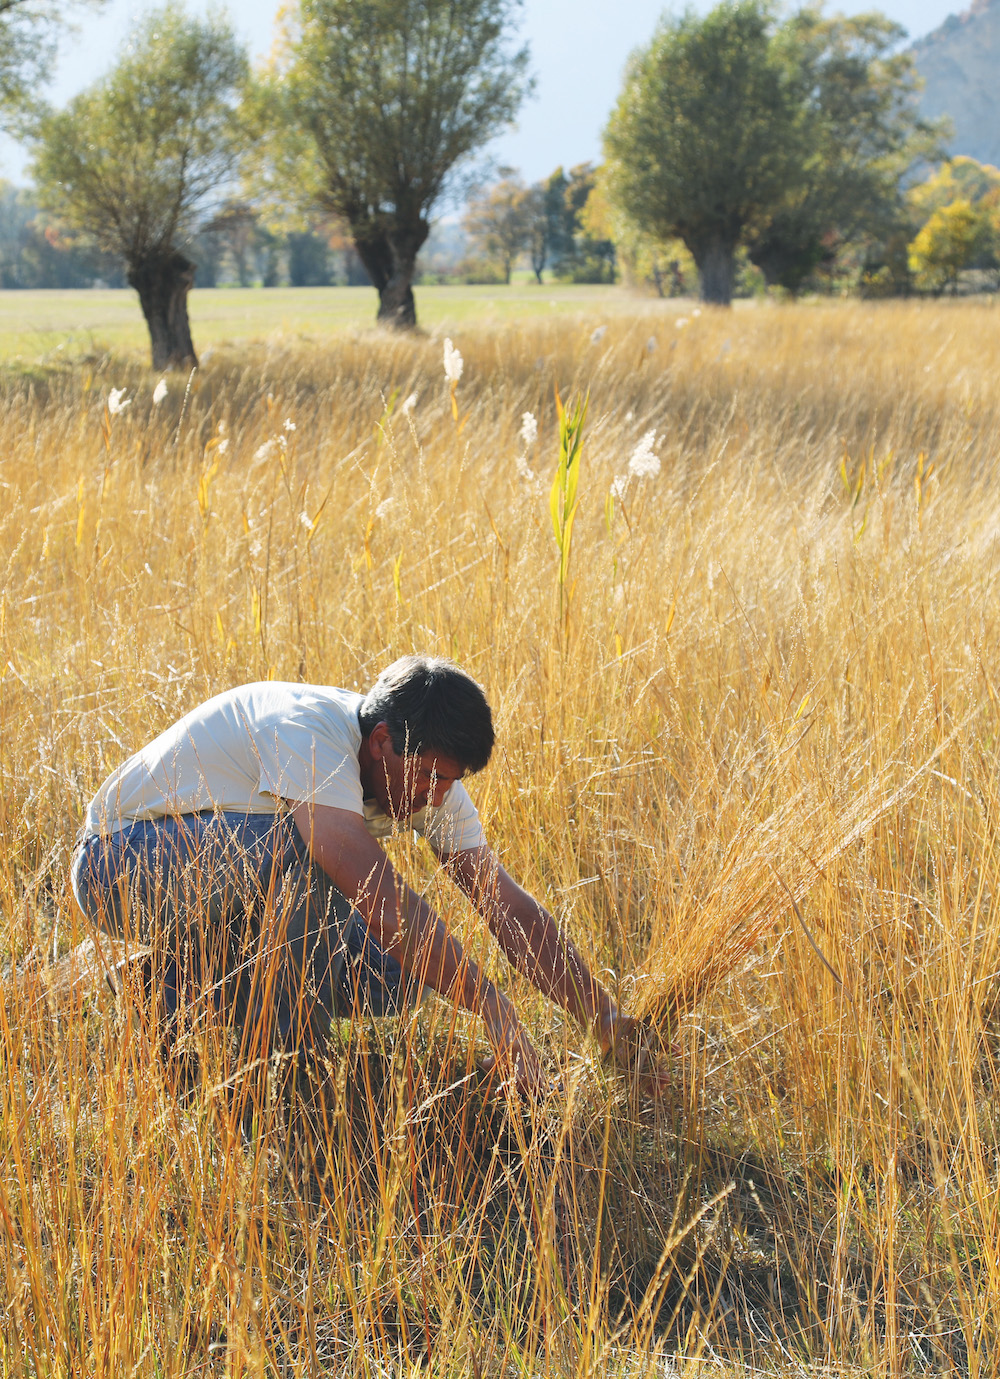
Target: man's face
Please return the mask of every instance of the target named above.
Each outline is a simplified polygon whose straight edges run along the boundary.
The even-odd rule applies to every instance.
[[[384,813],[398,819],[405,819],[428,805],[438,807],[450,786],[465,774],[464,765],[452,758],[430,751],[417,754],[400,755],[396,752],[387,731],[380,735],[377,728],[372,734],[373,760],[370,781],[371,793]]]

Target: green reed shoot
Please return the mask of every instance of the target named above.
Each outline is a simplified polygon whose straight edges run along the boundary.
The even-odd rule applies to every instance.
[[[577,492],[582,455],[583,431],[589,400],[589,392],[569,408],[564,406],[557,388],[555,394],[560,436],[560,453],[555,477],[550,493],[550,512],[559,555],[558,579],[560,624],[565,634],[568,629],[569,597],[566,587],[572,543],[572,531],[578,504]]]

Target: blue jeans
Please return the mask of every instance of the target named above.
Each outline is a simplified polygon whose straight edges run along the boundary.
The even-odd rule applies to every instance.
[[[381,950],[361,916],[308,856],[308,850],[290,816],[216,811],[139,821],[111,835],[88,835],[77,847],[71,874],[74,893],[88,920],[112,936],[151,947],[161,1012],[168,1017],[194,1017],[211,1008],[232,1025],[247,1031],[258,1048],[263,1041],[289,1049],[307,1049],[325,1042],[335,1018],[393,1014],[413,1006],[419,997],[396,960]]]

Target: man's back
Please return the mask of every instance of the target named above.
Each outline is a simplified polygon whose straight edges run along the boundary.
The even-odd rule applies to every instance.
[[[86,831],[108,833],[136,820],[219,809],[258,813],[274,812],[282,799],[311,800],[362,813],[363,802],[358,767],[361,732],[357,715],[363,696],[333,687],[266,681],[244,685],[218,695],[198,706],[123,763],[105,782],[87,809]]]

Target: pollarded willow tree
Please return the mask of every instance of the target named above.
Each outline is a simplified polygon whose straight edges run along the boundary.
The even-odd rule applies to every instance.
[[[512,49],[508,36],[521,0],[302,0],[288,18],[288,41],[263,92],[262,107],[270,113],[274,137],[271,147],[279,189],[296,186],[303,201],[346,222],[363,264],[379,294],[378,320],[396,327],[412,327],[417,321],[412,285],[417,255],[430,230],[430,212],[468,158],[509,124],[529,86],[527,49]]]
[[[108,77],[74,99],[65,110],[42,115],[34,130],[34,175],[45,205],[126,263],[128,281],[137,292],[150,335],[153,368],[188,367],[196,362],[186,303],[196,269],[186,252],[192,236],[224,197],[237,167],[244,139],[239,116],[239,102],[248,73],[247,57],[230,28],[220,17],[197,21],[173,5],[147,15]]]
[[[607,178],[612,197],[638,229],[659,239],[681,238],[697,263],[704,299],[721,304],[731,300],[736,250],[744,245],[769,282],[797,292],[812,271],[847,241],[886,238],[899,218],[902,177],[915,159],[931,157],[941,130],[920,120],[915,99],[917,79],[911,56],[897,50],[904,31],[879,14],[824,19],[818,6],[809,6],[782,21],[768,0],[727,0],[702,18],[691,13],[663,25],[648,48],[631,59],[623,92],[606,130]]]
[[[727,305],[732,297],[736,251],[751,227],[765,220],[793,184],[805,158],[802,104],[793,74],[772,43],[772,9],[760,0],[720,4],[702,19],[692,12],[662,25],[649,47],[631,58],[624,87],[605,133],[609,183],[614,197],[637,227],[659,239],[680,238],[697,264],[704,300]]]

